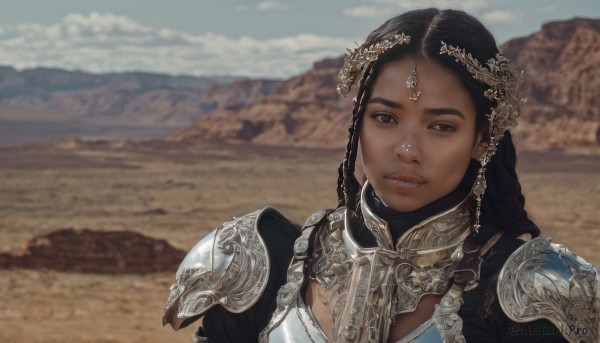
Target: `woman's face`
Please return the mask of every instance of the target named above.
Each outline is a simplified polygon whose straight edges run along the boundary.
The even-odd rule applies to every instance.
[[[415,210],[453,191],[458,185],[464,176],[471,158],[479,158],[485,147],[480,135],[475,133],[475,105],[468,92],[457,78],[436,62],[407,58],[385,64],[381,68],[366,106],[360,133],[360,145],[365,175],[381,200],[388,206],[398,211],[406,212]],[[409,99],[414,92],[405,84],[417,66],[417,85],[414,90],[421,92],[416,102]]]

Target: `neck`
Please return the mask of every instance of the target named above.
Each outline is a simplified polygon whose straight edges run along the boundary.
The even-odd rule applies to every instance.
[[[444,246],[448,248],[448,244],[456,245],[463,241],[472,231],[470,216],[468,211],[469,197],[465,195],[465,191],[459,186],[456,190],[441,198],[417,210],[409,212],[402,212],[396,211],[384,205],[374,192],[371,186],[366,182],[361,193],[361,209],[365,225],[374,237],[378,246],[393,250],[404,249],[434,249]]]

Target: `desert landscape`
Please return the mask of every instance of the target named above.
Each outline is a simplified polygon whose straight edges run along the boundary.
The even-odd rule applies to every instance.
[[[164,239],[184,252],[206,233],[232,217],[269,205],[275,207],[299,223],[316,209],[335,206],[336,167],[343,153],[339,149],[329,150],[232,145],[196,145],[157,142],[145,145],[108,143],[100,144],[44,145],[0,149],[0,211],[2,218],[0,229],[4,252],[20,250],[29,239],[63,228],[85,228],[108,231],[134,231],[155,239]],[[161,326],[162,307],[168,295],[168,288],[174,280],[174,270],[143,275],[60,272],[55,270],[9,269],[0,273],[0,339],[4,342],[189,342],[194,328],[187,328],[179,332]],[[521,153],[520,172],[530,214],[544,230],[544,234],[567,246],[592,263],[600,266],[600,254],[596,243],[600,237],[600,214],[596,207],[600,200],[600,160],[597,156],[556,153]]]
[[[334,88],[342,57],[316,61],[310,70],[285,80],[213,79],[140,73],[93,74],[44,68],[19,71],[11,67],[0,67],[0,287],[0,342],[190,342],[194,326],[177,332],[161,326],[162,310],[179,261],[198,240],[225,221],[268,205],[300,224],[315,210],[336,207],[337,167],[343,157],[351,100],[338,98]],[[600,19],[577,18],[545,24],[539,32],[504,43],[500,50],[528,71],[524,88],[528,106],[514,134],[519,152],[518,168],[530,216],[554,241],[565,245],[590,262],[600,267],[600,126],[598,68],[600,57]]]

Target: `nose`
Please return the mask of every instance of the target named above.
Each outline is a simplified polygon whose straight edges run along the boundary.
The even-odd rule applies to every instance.
[[[399,141],[395,148],[395,153],[398,158],[407,163],[421,163],[421,155],[419,151],[417,143],[413,136],[409,133],[408,135],[404,135],[404,139],[399,140]]]

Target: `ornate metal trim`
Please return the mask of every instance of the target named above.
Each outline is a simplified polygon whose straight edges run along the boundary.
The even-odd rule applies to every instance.
[[[304,329],[306,335],[314,342],[325,343],[326,340],[320,329],[312,317],[310,310],[303,304],[301,290],[305,282],[305,260],[308,256],[308,252],[310,247],[310,238],[313,232],[325,217],[330,218],[333,216],[337,216],[336,211],[329,213],[326,211],[319,211],[310,216],[303,227],[301,236],[296,241],[294,245],[294,256],[287,273],[287,283],[280,288],[277,295],[276,302],[277,306],[268,324],[261,332],[259,336],[259,342],[264,343],[268,342],[272,338],[279,342],[289,341],[298,335],[297,330],[301,324]],[[295,307],[296,313],[290,313],[290,310]]]
[[[367,227],[374,235],[379,246],[385,248],[389,250],[393,250],[393,242],[389,228],[387,222],[380,218],[371,210],[366,201],[367,197],[367,192],[371,189],[367,180],[362,188],[361,195],[361,200],[360,205],[364,220]]]
[[[176,282],[171,286],[169,298],[164,308],[163,325],[170,324],[177,331],[186,320],[194,320],[216,305],[221,304],[230,312],[239,313],[248,309],[256,302],[266,286],[269,276],[270,266],[267,249],[258,231],[257,225],[261,216],[274,209],[267,207],[225,223],[198,242],[190,251],[182,262],[176,274]]]
[[[387,223],[378,217],[370,210],[365,197],[367,182],[363,188],[361,205],[364,221],[377,239],[378,246],[371,248],[362,247],[353,237],[353,231],[350,226],[352,213],[342,207],[327,215],[327,222],[319,226],[315,234],[305,228],[295,247],[295,258],[288,270],[288,282],[278,291],[277,308],[270,322],[260,335],[260,342],[264,343],[271,339],[284,342],[291,342],[292,338],[301,336],[304,340],[318,342],[322,339],[335,342],[386,342],[396,314],[413,311],[424,294],[446,294],[457,265],[462,257],[462,244],[466,236],[472,232],[472,226],[465,201],[458,205],[413,227],[405,234],[420,242],[411,241],[393,246]],[[452,298],[445,297],[435,311],[429,326],[420,327],[421,332],[415,332],[421,340],[444,337],[449,341],[461,342],[462,335],[461,328],[462,322],[456,313],[461,303],[456,300],[457,294],[452,293]],[[306,281],[307,273],[321,285],[319,296],[331,309],[332,332],[323,332],[310,314],[310,309],[303,305],[301,290]],[[308,226],[321,221],[324,215],[320,214],[307,221]],[[308,256],[308,247],[314,238],[312,256]]]
[[[552,243],[548,237],[539,237],[524,244],[512,254],[504,265],[500,273],[497,288],[500,305],[507,316],[512,320],[519,323],[524,323],[543,318],[551,321],[558,329],[565,338],[571,342],[600,342],[599,330],[600,320],[600,293],[599,284],[600,278],[595,268],[562,245]]]

